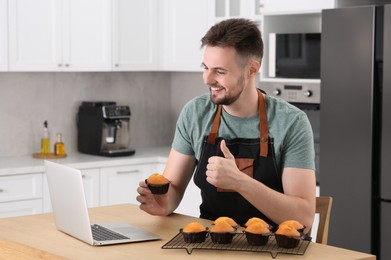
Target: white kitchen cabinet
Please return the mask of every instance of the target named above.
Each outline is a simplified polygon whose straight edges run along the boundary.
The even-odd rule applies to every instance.
[[[294,0],[296,1],[288,0],[257,0],[259,8],[259,13],[263,14],[290,13],[292,13],[321,12],[322,9],[335,8],[335,0]]]
[[[261,20],[259,7],[260,5],[260,0],[214,0],[210,1],[210,5],[209,9],[212,11],[212,15],[216,22],[226,19],[233,18],[237,18],[241,17],[256,20]]]
[[[8,27],[7,0],[0,0],[0,71],[7,71],[8,69],[8,34],[7,36]]]
[[[192,0],[169,0],[164,2],[164,19],[162,40],[164,44],[159,45],[164,61],[163,69],[171,71],[202,71],[201,65],[203,52],[201,48],[201,39],[205,34],[212,23],[210,16],[210,12],[208,12],[209,0],[200,0],[196,1]]]
[[[101,169],[101,193],[100,202],[101,206],[108,205],[126,203],[138,204],[136,197],[138,195],[137,190],[138,185],[139,187],[139,182],[144,180],[153,172],[153,168],[151,164],[136,164],[132,165],[111,167],[105,167]]]
[[[187,187],[183,198],[180,204],[176,210],[174,212],[179,213],[191,216],[198,217],[200,216],[200,211],[199,207],[202,201],[201,196],[200,190],[195,184],[193,180],[194,179],[191,179]]]
[[[97,169],[83,169],[81,170],[82,174],[82,177],[87,204],[88,207],[95,207],[100,206],[100,169],[96,168]]]
[[[26,200],[31,199],[42,198],[42,173],[36,173],[32,174],[23,174],[11,176],[0,176],[0,202],[15,201]]]
[[[106,71],[111,69],[111,4],[109,0],[9,0],[8,4],[9,26],[9,71]]]
[[[157,70],[159,66],[158,47],[161,43],[159,40],[159,23],[158,0],[113,0],[112,28],[113,32],[113,70],[118,71],[124,71],[128,70],[135,71],[140,71]]]
[[[14,217],[18,216],[22,216],[42,213],[42,199],[36,199],[32,200],[28,200],[11,202],[0,203],[0,218]]]
[[[160,174],[163,174],[166,164],[167,163],[159,163],[161,162],[154,164],[153,167],[153,171]]]
[[[92,168],[90,169],[81,169],[82,178],[87,205],[89,207],[95,207],[100,206],[100,168]],[[44,201],[43,212],[51,212],[52,210],[49,189],[48,187],[46,174],[45,173],[43,192]],[[68,194],[64,194],[65,196]]]
[[[26,214],[41,213],[43,208],[43,173],[33,173],[29,174],[22,174],[6,176],[0,176],[0,217],[9,217],[18,216]]]

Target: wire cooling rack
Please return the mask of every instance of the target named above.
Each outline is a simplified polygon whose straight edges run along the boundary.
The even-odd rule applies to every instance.
[[[262,246],[252,246],[247,243],[246,237],[244,233],[237,233],[233,238],[232,243],[228,244],[214,244],[211,239],[209,234],[203,243],[188,243],[184,242],[183,236],[181,232],[180,232],[172,238],[172,239],[162,246],[162,249],[185,249],[189,255],[194,249],[215,250],[241,251],[252,252],[266,252],[270,253],[273,259],[276,258],[279,253],[295,255],[304,255],[305,252],[310,242],[311,241],[305,240],[300,240],[299,244],[295,248],[287,249],[280,247],[276,244],[275,235],[270,236],[269,240],[267,244]]]

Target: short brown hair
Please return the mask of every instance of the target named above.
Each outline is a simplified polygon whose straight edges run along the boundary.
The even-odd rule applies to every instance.
[[[239,18],[234,18],[222,21],[212,26],[201,40],[201,47],[208,45],[215,47],[233,47],[239,55],[245,58],[256,58],[260,62],[262,61],[263,53],[263,42],[261,33],[258,27],[257,23],[247,19]]]

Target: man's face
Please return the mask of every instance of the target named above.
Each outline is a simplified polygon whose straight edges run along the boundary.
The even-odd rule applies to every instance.
[[[239,67],[238,57],[234,48],[230,47],[218,47],[206,46],[204,53],[204,60],[202,64],[204,68],[203,77],[204,83],[209,87],[211,100],[216,104],[229,105],[235,102],[240,96],[246,84],[245,72],[245,68]]]

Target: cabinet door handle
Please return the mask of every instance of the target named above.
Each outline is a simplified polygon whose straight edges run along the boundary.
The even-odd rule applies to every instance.
[[[2,193],[6,191],[4,189],[0,189],[0,193]]]
[[[141,171],[137,169],[136,170],[122,171],[117,171],[117,174],[125,174],[138,173]]]

